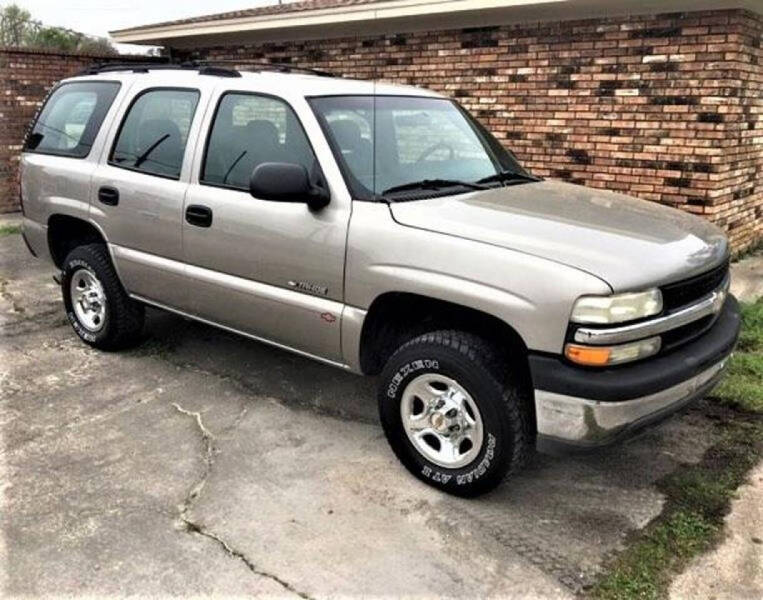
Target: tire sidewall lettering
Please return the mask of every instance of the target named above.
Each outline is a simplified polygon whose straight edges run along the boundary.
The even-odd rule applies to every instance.
[[[76,333],[83,339],[88,342],[93,343],[97,341],[97,336],[91,332],[88,331],[81,325],[73,311],[69,310],[66,314],[69,321]]]
[[[439,361],[435,359],[417,359],[405,364],[393,375],[387,388],[387,396],[392,399],[395,399],[401,384],[410,374],[425,370],[430,371],[440,371]]]
[[[76,267],[80,267],[85,269],[97,277],[96,273],[90,265],[85,261],[81,259],[73,259],[68,262],[67,267],[73,273]]]
[[[459,486],[468,485],[478,480],[487,473],[495,456],[495,450],[497,442],[495,437],[492,433],[488,433],[486,449],[482,458],[478,464],[467,472],[462,474],[456,475],[445,473],[430,465],[423,465],[421,472],[422,476],[436,482],[440,483],[444,485],[455,478],[455,484]]]

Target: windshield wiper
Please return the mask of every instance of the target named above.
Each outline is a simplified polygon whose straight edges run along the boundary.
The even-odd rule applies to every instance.
[[[466,187],[475,190],[484,190],[488,188],[479,182],[470,182],[458,180],[442,179],[426,179],[391,187],[383,191],[382,194],[385,195],[392,193],[416,190],[425,190],[430,189],[435,190],[448,187]]]
[[[134,166],[136,168],[140,167],[148,158],[153,151],[163,142],[170,137],[170,134],[165,134],[154,142],[149,148],[140,155],[139,155],[135,161]]]
[[[515,171],[504,170],[492,175],[481,179],[476,183],[483,184],[494,182],[514,182],[518,183],[527,182],[537,182],[541,180],[539,177]]]

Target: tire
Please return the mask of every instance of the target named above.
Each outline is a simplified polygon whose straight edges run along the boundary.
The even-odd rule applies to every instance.
[[[436,331],[419,336],[401,346],[390,358],[381,375],[378,396],[380,417],[388,441],[396,456],[411,473],[426,483],[450,494],[467,497],[477,496],[494,489],[504,478],[522,468],[530,451],[533,437],[530,397],[525,387],[508,373],[509,358],[475,335],[457,331]],[[432,410],[447,401],[439,410]]]
[[[103,244],[94,243],[74,248],[67,256],[63,264],[61,288],[68,320],[79,337],[88,344],[101,350],[117,350],[131,346],[139,340],[144,322],[144,307],[129,298],[119,280],[107,250]],[[85,298],[79,301],[83,294]]]

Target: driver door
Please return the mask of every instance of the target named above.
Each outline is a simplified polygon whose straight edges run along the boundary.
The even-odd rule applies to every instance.
[[[345,245],[350,212],[350,200],[333,191],[330,205],[319,211],[311,211],[305,203],[274,202],[255,198],[249,193],[249,179],[254,168],[264,162],[285,162],[301,164],[313,173],[321,171],[310,138],[325,146],[317,124],[303,101],[301,121],[293,107],[282,98],[259,93],[226,91],[218,97],[216,109],[204,125],[207,138],[203,155],[197,158],[196,181],[192,183],[186,196],[183,229],[183,249],[187,275],[193,290],[193,312],[203,318],[254,337],[332,361],[341,361],[340,326],[342,309]]]

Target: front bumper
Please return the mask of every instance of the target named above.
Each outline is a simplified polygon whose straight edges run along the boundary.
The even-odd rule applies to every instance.
[[[645,427],[663,420],[710,391],[720,379],[738,337],[741,322],[738,303],[729,295],[713,327],[694,341],[663,355],[630,365],[598,370],[575,367],[558,357],[543,355],[531,355],[530,364],[535,390],[536,417],[538,430],[537,449],[548,454],[591,449],[609,445],[632,436]]]

